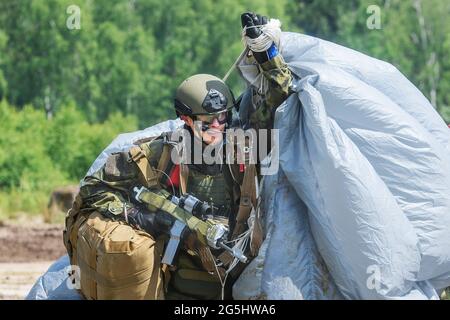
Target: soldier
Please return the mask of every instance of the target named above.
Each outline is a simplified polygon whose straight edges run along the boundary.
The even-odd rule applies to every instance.
[[[213,210],[207,210],[209,223],[228,226],[230,235],[236,237],[244,231],[251,207],[255,205],[254,177],[256,173],[254,166],[225,165],[223,160],[210,163],[177,163],[170,155],[182,142],[186,151],[193,153],[197,142],[202,151],[209,146],[229,148],[223,139],[226,128],[232,126],[232,107],[239,109],[240,99],[236,102],[231,91],[223,81],[213,75],[199,74],[188,78],[179,85],[175,97],[175,111],[184,122],[184,129],[190,139],[173,139],[175,133],[165,133],[158,137],[142,141],[128,151],[110,155],[102,168],[92,175],[84,178],[77,201],[66,219],[65,242],[72,263],[81,267],[81,289],[86,298],[179,299],[218,299],[223,295],[224,269],[230,262],[230,257],[217,248],[205,245],[206,241],[200,241],[202,237],[190,219],[184,220],[189,227],[179,234],[181,241],[181,248],[174,261],[163,266],[161,273],[159,266],[164,247],[167,253],[176,218],[183,214],[174,204],[173,199],[185,199],[183,210],[187,210],[187,196],[200,200],[202,206]],[[251,52],[269,83],[269,90],[261,97],[255,87],[250,89],[246,94],[259,99],[251,99],[250,111],[247,119],[242,119],[247,127],[268,128],[273,127],[273,110],[290,94],[291,76],[289,71],[274,43],[266,52]],[[251,13],[245,13],[240,17],[247,36],[254,39],[261,35],[260,27],[267,22],[267,18]],[[148,190],[146,202],[142,203],[135,191],[143,186]],[[235,278],[230,277],[225,288],[229,289]],[[142,265],[149,263],[153,266],[152,271]],[[127,268],[132,271],[126,273],[121,272]],[[231,298],[227,289],[225,298]],[[136,244],[145,243],[144,249]],[[153,262],[144,257],[152,256]]]

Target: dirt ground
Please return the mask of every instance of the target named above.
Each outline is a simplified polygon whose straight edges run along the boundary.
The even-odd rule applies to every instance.
[[[66,253],[62,239],[63,225],[46,224],[39,220],[34,221],[24,220],[10,222],[0,222],[0,300],[13,300],[22,299],[25,297],[40,275],[42,275],[54,261]],[[449,299],[450,296],[443,296],[444,299]]]
[[[34,221],[19,221],[10,222],[0,222],[0,299],[23,299],[39,276],[44,273],[53,262],[60,257],[65,254],[65,250],[62,239],[63,225],[52,225],[46,224],[38,220]]]

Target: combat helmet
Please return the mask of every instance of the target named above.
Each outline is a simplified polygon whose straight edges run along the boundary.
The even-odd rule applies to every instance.
[[[183,81],[179,86],[176,91],[174,102],[177,116],[184,115],[192,116],[199,115],[212,115],[230,111],[235,104],[235,100],[233,94],[224,81],[212,75],[206,74],[198,74],[190,77]]]

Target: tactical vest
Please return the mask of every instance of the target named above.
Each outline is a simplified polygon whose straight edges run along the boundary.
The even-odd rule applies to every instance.
[[[210,203],[219,210],[213,214],[215,215],[228,217],[232,206],[230,204],[232,200],[225,180],[224,173],[220,172],[215,175],[209,175],[190,169],[187,184],[187,192],[192,194],[201,200]]]
[[[161,244],[155,243],[150,235],[137,231],[133,232],[124,222],[103,220],[98,214],[85,214],[80,211],[80,196],[69,212],[66,221],[66,229],[64,233],[64,241],[72,263],[79,266],[83,272],[84,295],[89,298],[96,299],[132,298],[136,299],[149,298],[157,299],[165,296],[161,291],[162,278],[166,277],[164,283],[167,287],[169,273],[157,267],[162,255]],[[204,201],[213,202],[215,206],[221,208],[220,216],[225,216],[230,213],[231,195],[229,176],[230,167],[224,165],[225,171],[212,175],[206,174],[182,164],[178,168],[170,161],[170,153],[174,144],[164,143],[156,165],[149,162],[145,152],[138,146],[132,147],[129,151],[129,156],[139,169],[139,180],[142,185],[148,188],[159,187],[163,184],[167,187],[178,187],[181,193],[189,192]],[[242,187],[238,192],[241,196],[238,215],[231,217],[231,223],[241,233],[245,228],[245,224],[250,214],[252,207],[256,206],[254,187],[256,170],[254,166],[248,166],[244,173],[235,166],[230,166],[236,170],[231,175],[237,178]],[[185,254],[180,256],[180,261],[185,265],[181,267],[182,272],[174,273],[171,283],[186,284],[191,289],[203,282],[202,290],[209,291],[207,297],[213,298],[217,292],[218,280],[207,274],[200,274],[199,270],[191,268],[192,261],[188,261]],[[146,275],[143,279],[128,273],[124,280],[120,273],[125,267],[120,268],[117,278],[110,282],[112,274],[108,272],[109,258],[114,258],[113,253],[123,252],[126,256],[133,252],[137,252],[129,263],[140,265],[142,269],[136,269],[137,274]],[[129,295],[121,294],[129,291],[118,289],[133,286],[137,278],[143,284],[137,293]],[[178,186],[169,186],[167,177],[174,176],[179,173]],[[153,288],[150,295],[145,293],[146,283]],[[99,253],[104,263],[101,267],[98,263]],[[102,287],[109,288],[117,288],[117,290],[101,290]],[[153,266],[151,270],[143,268],[149,264]],[[133,245],[138,240],[139,246]],[[147,260],[151,257],[153,264]],[[114,286],[120,283],[120,288]],[[162,139],[167,139],[163,134]],[[143,248],[148,248],[146,252]]]
[[[224,164],[221,171],[213,175],[209,174],[205,174],[202,170],[196,170],[196,165],[180,165],[180,192],[192,194],[201,200],[211,202],[220,209],[218,213],[217,218],[231,215],[229,221],[229,227],[232,232],[232,239],[236,238],[247,229],[247,221],[253,209],[257,207],[256,192],[255,182],[257,177],[257,170],[256,165],[252,164],[241,165],[235,164],[229,166]],[[254,225],[248,254],[255,256],[258,252],[263,240],[263,234],[260,216],[255,216]],[[158,164],[158,168],[165,171],[166,175],[170,176],[174,168],[169,157],[166,156],[171,150],[167,143],[162,152],[161,158],[167,163],[161,165],[161,160]],[[219,257],[226,267],[231,261],[231,257],[227,252],[223,252]],[[233,203],[232,198],[233,192],[238,194],[240,199],[238,203]],[[233,190],[233,181],[238,184],[240,190]],[[245,266],[241,265],[236,271],[238,275]],[[195,285],[195,275],[192,275],[193,285]],[[224,223],[223,219],[219,222]],[[144,167],[141,163],[140,167]]]

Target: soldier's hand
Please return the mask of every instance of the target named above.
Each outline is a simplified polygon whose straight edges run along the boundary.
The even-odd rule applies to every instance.
[[[266,16],[262,16],[258,14],[256,14],[252,12],[246,12],[242,14],[241,15],[241,20],[242,28],[246,28],[246,36],[253,39],[257,38],[261,35],[262,31],[261,30],[261,26],[267,24],[268,20]]]
[[[148,233],[154,237],[157,238],[163,234],[169,234],[170,230],[175,218],[164,212],[160,211],[154,213],[148,211],[141,208],[133,208],[128,211],[127,217],[129,224]]]

